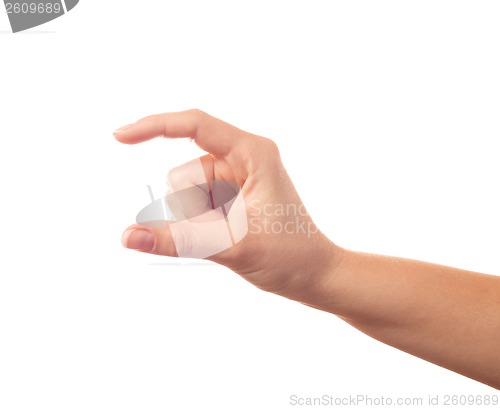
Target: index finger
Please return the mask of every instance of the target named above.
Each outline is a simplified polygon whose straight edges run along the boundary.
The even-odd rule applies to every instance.
[[[122,127],[113,133],[116,139],[122,143],[133,144],[143,142],[161,136],[169,138],[189,138],[195,141],[198,146],[204,150],[216,156],[226,156],[237,141],[242,136],[243,132],[237,128],[225,122],[215,118],[199,110],[189,110],[172,113],[167,113],[149,116],[142,119],[133,124]]]

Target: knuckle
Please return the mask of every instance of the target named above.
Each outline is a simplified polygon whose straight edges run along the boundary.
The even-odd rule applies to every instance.
[[[280,157],[280,154],[279,149],[276,143],[272,140],[268,138],[262,137],[261,138],[259,142],[259,143],[262,154],[271,159],[276,159]]]
[[[192,233],[192,232],[185,228],[178,228],[172,227],[172,236],[176,252],[178,257],[193,257],[194,253],[194,249],[196,249],[196,237]]]
[[[157,254],[174,257],[178,255],[175,242],[170,228],[166,228],[168,229],[160,231],[157,236],[158,238],[156,246],[153,253]]]
[[[202,119],[206,117],[207,115],[208,114],[200,109],[195,108],[195,109],[188,110],[191,114],[199,119]]]
[[[185,178],[185,173],[182,168],[181,166],[173,168],[167,172],[167,183],[171,186],[169,187],[174,187],[178,186],[183,183],[183,182]]]

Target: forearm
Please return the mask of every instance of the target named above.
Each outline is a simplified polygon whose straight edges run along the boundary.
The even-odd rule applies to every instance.
[[[394,347],[500,389],[500,277],[483,274],[412,260],[353,252],[334,247],[329,270],[318,283],[314,295],[306,304],[335,314],[368,335]]]
[[[115,131],[115,137],[122,142],[132,144],[145,141],[161,135],[167,138],[189,137],[210,154],[175,169],[169,173],[170,183],[182,190],[187,186],[198,187],[198,181],[225,180],[238,182],[247,209],[232,205],[228,215],[224,214],[225,222],[214,225],[207,223],[169,223],[165,226],[132,225],[123,234],[123,243],[127,248],[167,256],[192,256],[205,257],[230,268],[260,288],[338,315],[365,333],[395,347],[493,386],[500,388],[500,278],[415,261],[350,252],[333,245],[314,225],[282,164],[277,146],[269,139],[247,133],[198,110],[150,116]],[[209,200],[204,194],[198,197],[200,209],[215,210],[212,192]],[[224,245],[220,246],[213,246],[214,239]],[[227,221],[232,231],[229,238]],[[239,229],[233,230],[234,220]],[[239,232],[237,241],[234,232]]]

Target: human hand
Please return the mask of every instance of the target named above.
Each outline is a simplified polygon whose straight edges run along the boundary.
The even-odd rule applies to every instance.
[[[313,300],[325,273],[331,272],[336,253],[340,252],[318,229],[307,212],[282,163],[276,144],[269,139],[248,133],[198,110],[149,116],[114,132],[117,141],[128,144],[140,143],[159,136],[170,138],[189,138],[209,154],[198,159],[207,181],[215,180],[234,181],[240,186],[248,223],[248,231],[243,239],[224,251],[211,255],[207,259],[228,267],[261,289],[304,302]],[[166,222],[163,226],[147,226],[135,224],[126,229],[123,236],[123,243],[125,247],[149,253],[175,257],[180,255],[203,254],[200,248],[209,248],[211,238],[201,232],[196,223],[186,224],[180,228]],[[179,188],[196,184],[192,163],[170,170],[168,177],[169,185]]]

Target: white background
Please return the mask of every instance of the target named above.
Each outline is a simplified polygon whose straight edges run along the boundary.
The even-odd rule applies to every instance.
[[[283,160],[309,210],[322,230],[336,243],[352,249],[415,258],[499,275],[499,165],[498,156],[500,93],[500,5],[493,1],[368,1],[346,2],[316,1],[83,1],[66,16],[25,33],[10,34],[6,14],[0,14],[0,160],[2,233],[0,237],[0,408],[288,408],[291,394],[302,396],[364,394],[393,397],[438,394],[492,394],[492,389],[374,341],[333,316],[260,291],[226,269],[213,265],[178,265],[176,260],[126,251],[120,244],[121,231],[133,221],[136,213],[149,201],[146,185],[161,180],[169,169],[202,153],[187,141],[155,140],[141,146],[122,146],[111,137],[112,130],[150,114],[197,107],[251,132],[274,138],[280,147]]]

